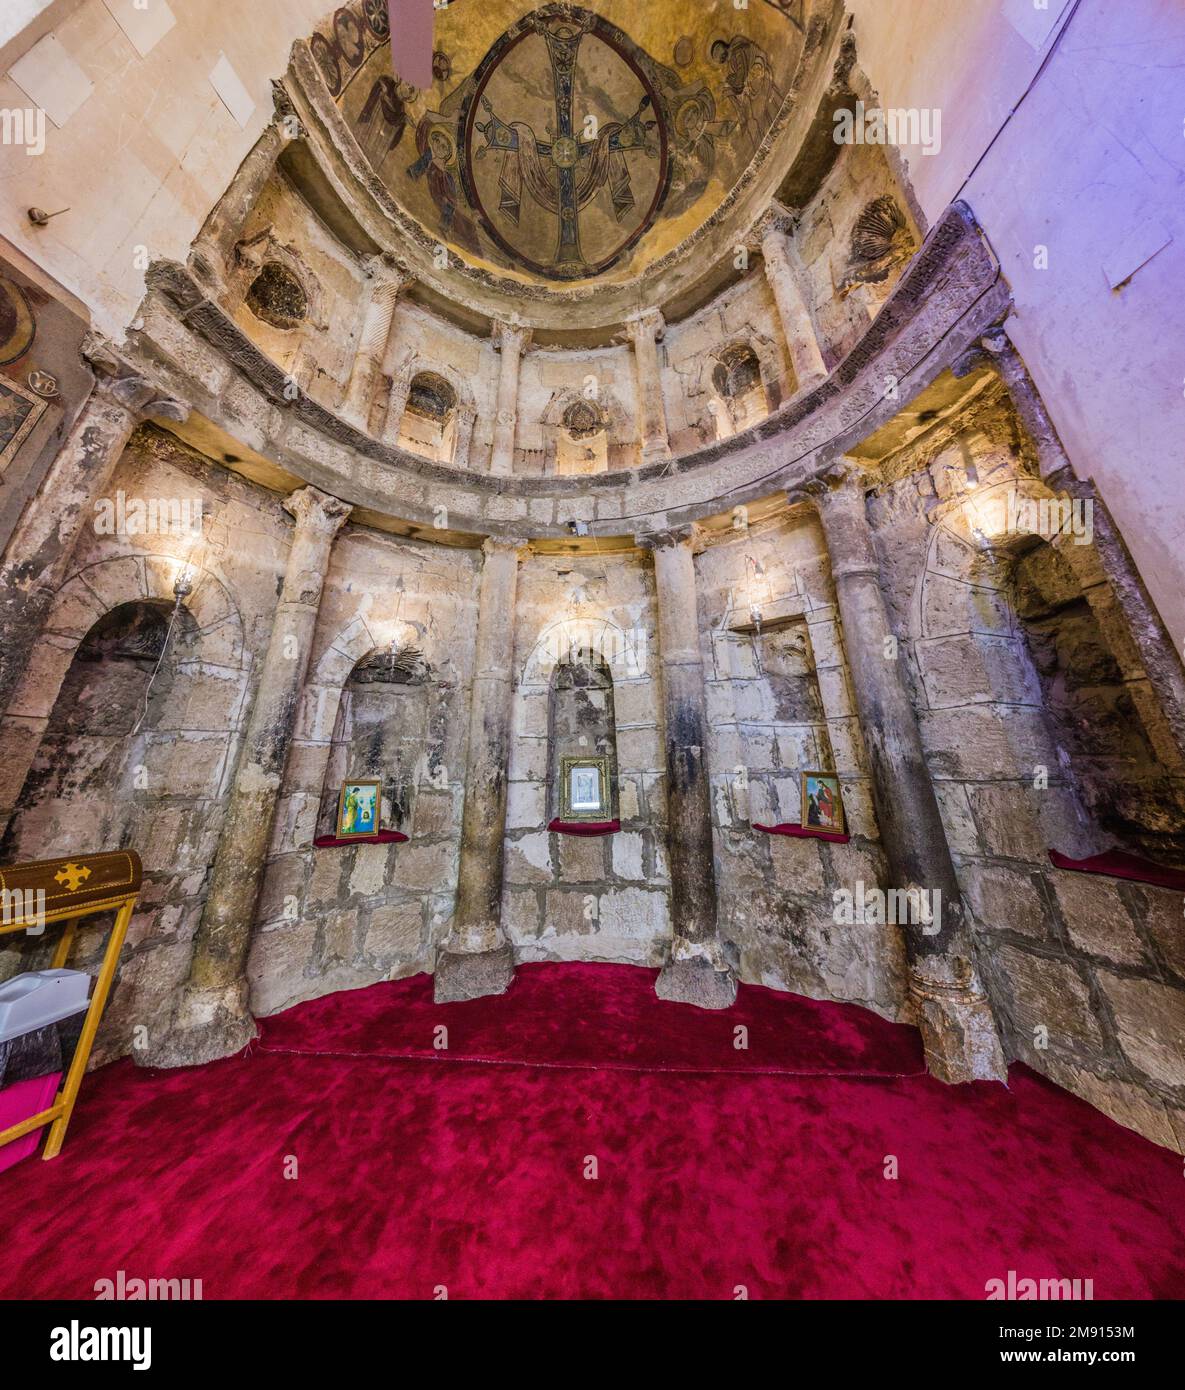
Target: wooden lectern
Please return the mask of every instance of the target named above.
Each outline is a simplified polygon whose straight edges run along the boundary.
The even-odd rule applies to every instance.
[[[0,935],[65,924],[51,963],[56,970],[66,965],[81,918],[112,910],[115,917],[72,1062],[52,1106],[0,1132],[0,1147],[46,1125],[52,1125],[42,1155],[47,1161],[59,1154],[112,983],[142,881],[142,866],[138,854],[129,850],[46,860],[0,869]]]

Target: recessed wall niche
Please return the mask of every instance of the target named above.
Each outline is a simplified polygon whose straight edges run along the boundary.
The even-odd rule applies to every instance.
[[[717,438],[726,438],[765,418],[769,411],[769,403],[758,356],[746,342],[729,346],[721,353],[712,369],[711,378],[713,390],[711,409],[715,418]]]
[[[411,834],[418,786],[439,774],[438,761],[440,745],[437,712],[438,686],[419,648],[409,643],[376,650],[357,663],[346,683],[336,717],[318,815],[318,834],[331,835],[335,831],[338,795],[345,779],[379,780],[382,791],[380,827]]]
[[[1040,540],[1016,559],[1011,576],[1015,607],[1040,684],[1053,735],[1066,757],[1068,771],[1087,813],[1105,834],[1114,836],[1122,847],[1168,864],[1185,866],[1185,811],[1181,787],[1157,756],[1141,710],[1094,613],[1064,558],[1049,544]]]
[[[290,330],[299,326],[308,316],[308,298],[304,288],[297,276],[278,262],[272,261],[266,263],[255,277],[248,289],[245,299],[248,308],[260,319],[279,329]]]
[[[608,804],[604,820],[618,818],[616,727],[613,677],[606,661],[598,653],[574,648],[565,659],[556,664],[551,677],[549,697],[549,744],[550,814],[553,819],[565,819],[562,779],[563,759],[568,758],[605,757],[608,764]]]
[[[457,392],[445,378],[434,372],[421,372],[412,377],[399,428],[399,444],[417,454],[438,462],[452,462],[455,450],[458,416]]]

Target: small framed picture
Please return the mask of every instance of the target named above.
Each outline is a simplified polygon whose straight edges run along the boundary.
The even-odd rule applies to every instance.
[[[588,756],[566,756],[561,758],[561,820],[607,820],[610,815],[609,772],[609,758],[603,755]]]
[[[801,794],[802,810],[801,823],[802,827],[844,834],[845,824],[839,779],[835,774],[813,771],[802,771],[801,776]]]
[[[381,801],[381,783],[377,781],[347,781],[342,783],[339,799],[336,834],[339,839],[376,834],[379,829]]]

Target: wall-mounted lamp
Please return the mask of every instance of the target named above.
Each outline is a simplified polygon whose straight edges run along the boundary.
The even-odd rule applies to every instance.
[[[70,207],[51,214],[47,213],[42,209],[37,207],[29,207],[27,212],[30,222],[36,226],[41,227],[47,226],[50,220],[71,210]]]

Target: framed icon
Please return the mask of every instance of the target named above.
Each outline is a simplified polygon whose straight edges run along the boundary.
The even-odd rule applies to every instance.
[[[606,820],[610,818],[609,762],[607,755],[567,756],[561,758],[561,820]]]
[[[846,827],[839,779],[835,774],[815,771],[802,771],[801,776],[801,800],[802,806],[801,823],[803,827],[843,834]]]
[[[336,834],[340,838],[346,838],[372,835],[378,833],[381,810],[381,783],[377,781],[347,781],[342,783],[339,799]]]

